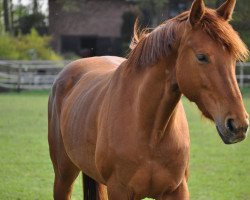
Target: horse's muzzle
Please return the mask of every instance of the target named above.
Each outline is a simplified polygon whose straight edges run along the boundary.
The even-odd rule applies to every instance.
[[[225,144],[234,144],[243,141],[247,136],[247,135],[249,124],[248,120],[247,120],[243,123],[241,125],[237,125],[237,124],[233,119],[229,118],[230,119],[227,119],[224,125],[221,123],[216,123],[216,127],[219,134],[221,138]]]

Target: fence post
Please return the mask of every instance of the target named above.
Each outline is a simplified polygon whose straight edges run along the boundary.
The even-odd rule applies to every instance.
[[[244,86],[244,65],[241,61],[240,64],[240,81],[239,85],[240,83],[240,88],[243,88]]]
[[[17,84],[17,92],[20,92],[21,90],[21,79],[22,69],[22,65],[20,62],[18,65],[18,71]]]

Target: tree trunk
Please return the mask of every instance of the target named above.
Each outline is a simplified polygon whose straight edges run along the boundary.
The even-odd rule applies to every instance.
[[[33,13],[37,13],[38,11],[38,1],[37,0],[33,0]]]
[[[5,31],[8,32],[10,31],[9,15],[9,11],[8,0],[3,0],[3,4],[4,18]]]
[[[8,30],[12,33],[10,34],[13,34],[14,18],[13,3],[13,0],[9,0],[10,4],[10,11],[9,9],[10,17],[10,30]]]

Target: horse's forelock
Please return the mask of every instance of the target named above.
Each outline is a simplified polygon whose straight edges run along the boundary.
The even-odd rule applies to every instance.
[[[205,14],[201,23],[201,27],[203,31],[207,33],[213,40],[217,42],[221,45],[226,47],[226,48],[236,59],[240,61],[244,61],[248,58],[249,54],[249,52],[246,46],[237,33],[228,22],[219,17],[218,16],[214,11],[215,10],[207,9],[206,13]]]

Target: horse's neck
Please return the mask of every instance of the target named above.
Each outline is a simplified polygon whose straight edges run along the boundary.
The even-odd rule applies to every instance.
[[[134,85],[134,95],[135,115],[139,126],[143,130],[149,131],[152,139],[158,141],[164,136],[165,130],[173,121],[169,120],[175,116],[173,114],[181,96],[175,78],[175,59],[171,58],[157,63],[157,66],[148,67],[148,68],[141,72],[135,72],[130,74],[130,78],[136,82]]]

